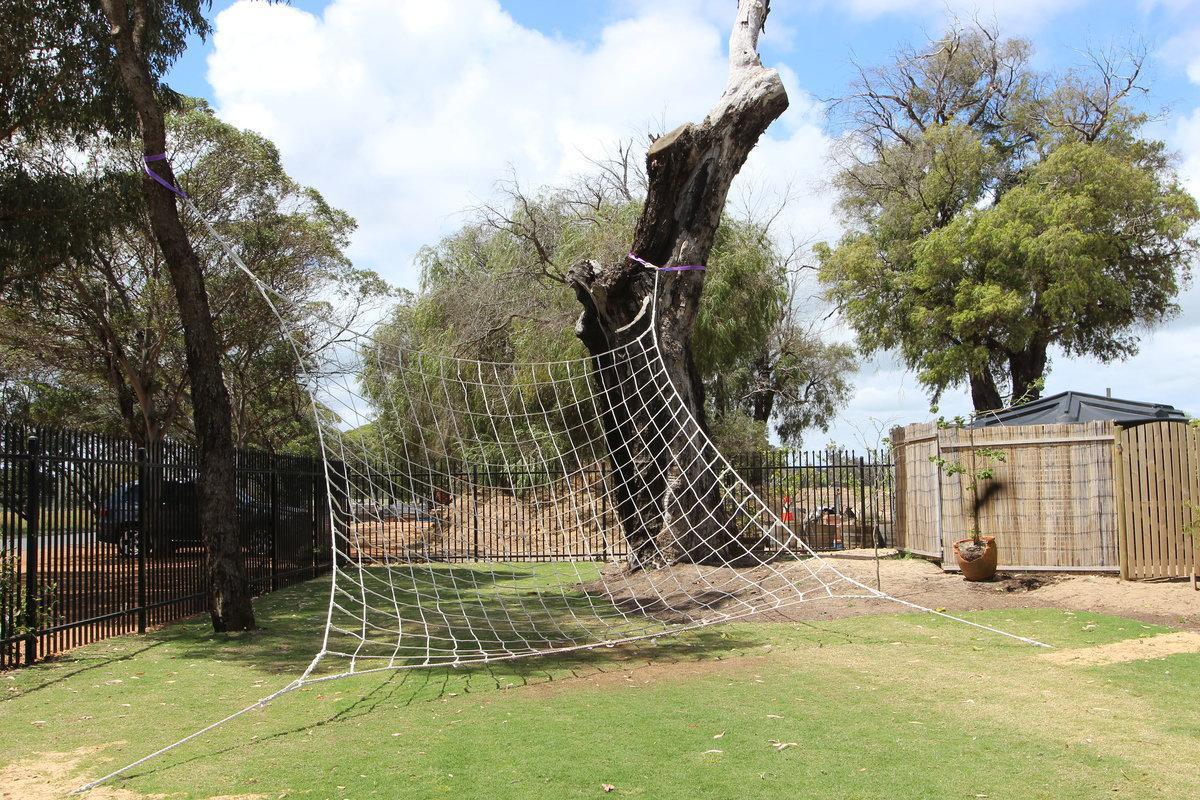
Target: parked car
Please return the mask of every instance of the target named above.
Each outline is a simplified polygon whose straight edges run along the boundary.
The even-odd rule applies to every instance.
[[[147,538],[148,553],[169,553],[180,547],[198,546],[203,543],[198,485],[192,481],[164,481],[159,486],[157,509],[147,516],[156,523]],[[142,539],[139,522],[140,486],[136,481],[120,487],[105,499],[96,510],[98,541],[115,544],[122,556],[137,557]],[[256,552],[264,552],[270,545],[271,514],[268,502],[256,500],[246,492],[238,491],[235,500],[244,541]],[[277,505],[277,513],[282,521],[297,515],[306,515],[306,510]]]

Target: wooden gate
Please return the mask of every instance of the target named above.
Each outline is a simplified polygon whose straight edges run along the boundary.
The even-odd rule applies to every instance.
[[[1118,429],[1115,437],[1113,466],[1115,475],[1121,576],[1126,579],[1188,577],[1196,570],[1199,545],[1194,527],[1200,519],[1200,429],[1176,422],[1154,422]]]

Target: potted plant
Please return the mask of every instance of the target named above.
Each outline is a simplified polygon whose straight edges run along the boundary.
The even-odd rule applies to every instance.
[[[931,456],[930,460],[944,468],[946,475],[964,475],[970,493],[973,523],[970,535],[953,543],[953,551],[964,579],[968,581],[991,581],[995,576],[998,564],[998,551],[994,536],[983,535],[980,529],[980,509],[1000,487],[996,484],[988,484],[986,488],[980,488],[994,477],[996,465],[1006,460],[1006,453],[999,449],[984,447],[973,447],[973,436],[968,449],[968,463],[958,460],[950,461],[940,456]]]

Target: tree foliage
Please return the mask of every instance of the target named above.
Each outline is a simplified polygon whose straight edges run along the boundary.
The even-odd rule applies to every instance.
[[[1200,217],[1195,200],[1179,185],[1164,145],[1141,136],[1146,117],[1132,110],[1131,95],[1140,91],[1141,55],[1093,53],[1088,67],[1047,75],[1033,68],[1029,43],[976,26],[954,29],[922,50],[902,51],[892,65],[861,72],[850,94],[840,102],[854,130],[836,179],[841,208],[851,228],[837,245],[818,247],[822,280],[866,351],[897,350],[935,397],[945,389],[968,381],[977,410],[1000,407],[1003,388],[1016,397],[1033,395],[1048,366],[1050,348],[1109,361],[1136,353],[1139,331],[1162,322],[1177,311],[1174,301],[1198,245],[1191,228]]]
[[[172,285],[150,228],[140,184],[140,149],[136,140],[99,136],[68,148],[60,141],[25,146],[23,162],[69,191],[79,216],[71,248],[40,268],[37,282],[14,281],[4,285],[0,313],[0,356],[11,409],[41,422],[118,430],[148,444],[168,435],[191,437],[191,424],[184,342]],[[283,170],[275,147],[259,135],[221,123],[201,101],[190,101],[168,120],[178,174],[200,210],[257,275],[277,292],[272,298],[292,338],[282,338],[279,320],[251,283],[207,235],[196,236],[214,311],[238,443],[281,448],[311,432],[312,417],[293,342],[304,356],[315,356],[325,344],[336,304],[352,315],[386,290],[375,275],[355,269],[343,253],[354,222],[311,189],[297,185]]]
[[[111,43],[111,23],[98,1],[72,2],[68,0],[23,0],[0,5],[0,143],[19,135],[28,139],[68,136],[81,142],[102,131],[120,135],[134,133],[136,121],[131,99],[118,77],[117,59]],[[190,36],[206,37],[212,28],[205,14],[212,0],[159,0],[142,4],[138,34],[147,65],[156,81],[185,50]],[[158,88],[171,107],[179,97],[161,83]]]
[[[168,150],[167,114],[177,97],[160,79],[194,33],[203,36],[210,30],[204,14],[210,0],[92,0],[82,3],[36,0],[0,6],[0,42],[5,74],[0,80],[0,108],[3,115],[0,144],[5,149],[71,137],[83,142],[97,136],[125,137],[136,130],[142,156],[156,156]],[[231,403],[223,371],[222,354],[200,258],[190,241],[172,185],[179,182],[169,160],[158,160],[153,168],[160,182],[147,175],[139,179],[151,232],[171,279],[184,340],[194,432],[200,452],[200,491],[210,615],[217,631],[254,629],[255,623],[236,525],[234,442]],[[30,211],[61,215],[63,208],[37,192],[31,205],[18,195],[14,209],[0,206],[0,220]],[[0,203],[14,200],[10,178],[23,179],[8,152],[0,156]],[[0,258],[14,250],[3,246]],[[22,271],[21,280],[37,279]]]
[[[0,4],[0,222],[6,234],[0,237],[0,283],[37,280],[40,271],[78,253],[73,249],[94,236],[99,215],[85,212],[95,197],[78,191],[78,180],[27,160],[29,144],[47,141],[82,147],[101,133],[125,138],[136,132],[136,118],[131,98],[119,79],[108,19],[98,2],[77,3],[60,0],[30,0]],[[173,0],[143,4],[146,12],[141,24],[143,51],[156,81],[184,51],[190,36],[207,36],[211,27],[205,15],[210,0]],[[156,83],[160,101],[167,109],[179,109],[184,100],[163,83]],[[125,190],[138,191],[136,181]]]

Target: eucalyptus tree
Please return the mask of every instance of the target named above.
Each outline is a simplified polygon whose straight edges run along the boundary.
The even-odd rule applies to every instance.
[[[615,158],[596,162],[588,174],[566,185],[530,193],[511,181],[497,203],[488,206],[463,230],[422,254],[423,290],[384,327],[378,359],[367,358],[367,394],[377,403],[406,395],[395,389],[403,370],[389,365],[385,354],[402,347],[512,364],[592,355],[594,379],[603,382],[611,406],[626,415],[605,414],[595,435],[570,424],[538,435],[603,437],[634,569],[666,559],[737,559],[736,526],[723,516],[714,476],[694,453],[695,431],[667,435],[653,448],[635,448],[639,431],[654,430],[663,420],[667,397],[621,395],[637,383],[607,372],[638,367],[603,358],[602,353],[632,343],[645,332],[652,293],[658,290],[655,324],[663,365],[690,416],[707,428],[709,417],[750,420],[756,408],[764,425],[729,424],[766,447],[765,421],[786,408],[799,412],[815,395],[783,385],[804,375],[791,342],[802,335],[799,326],[781,335],[795,306],[788,302],[788,276],[768,235],[751,220],[723,220],[730,184],[763,131],[788,105],[777,72],[762,67],[756,49],[768,3],[742,0],[730,42],[730,78],[722,99],[701,124],[687,124],[652,141],[642,167],[632,147],[623,147]],[[741,363],[747,366],[738,386],[728,385],[720,403],[711,389]],[[657,266],[700,264],[707,268],[656,274],[628,255],[632,253]],[[827,408],[836,407],[846,396],[845,382],[828,394]],[[791,415],[797,430],[818,416]],[[513,379],[513,390],[531,389],[536,381]],[[382,414],[375,425],[413,414]],[[448,427],[461,431],[474,414]],[[818,377],[813,386],[831,386]]]
[[[956,27],[921,47],[901,50],[892,63],[863,70],[837,106],[847,116],[850,132],[835,181],[849,230],[837,244],[819,247],[820,277],[866,351],[896,350],[936,397],[948,387],[968,383],[976,410],[1000,408],[1005,390],[1012,398],[1037,398],[1052,348],[1109,361],[1136,353],[1139,333],[1176,313],[1175,299],[1196,252],[1197,203],[1179,184],[1166,146],[1143,135],[1147,116],[1134,109],[1134,98],[1144,93],[1141,53],[1092,53],[1083,67],[1047,73],[1034,68],[1031,44],[980,25]]]
[[[783,247],[771,228],[776,214],[765,214],[763,219],[727,215],[718,228],[701,296],[692,345],[705,390],[705,407],[715,439],[725,453],[763,451],[771,429],[780,441],[798,446],[809,429],[827,430],[838,410],[848,402],[852,392],[851,379],[858,365],[852,346],[825,340],[810,317],[810,267],[803,263],[804,243]]]
[[[400,303],[390,320],[376,330],[364,361],[367,393],[377,408],[404,401],[406,380],[418,386],[415,376],[404,375],[401,353],[430,353],[505,365],[510,407],[545,407],[552,398],[534,396],[545,369],[528,365],[584,358],[588,353],[573,331],[578,307],[565,273],[581,253],[610,252],[615,259],[628,242],[641,209],[642,196],[630,146],[624,144],[613,157],[597,160],[590,171],[561,185],[530,193],[512,181],[505,184],[499,202],[481,209],[459,230],[419,252],[420,290]],[[757,219],[735,211],[722,219],[708,262],[692,346],[706,396],[701,418],[709,424],[714,438],[728,452],[761,452],[769,447],[769,428],[782,440],[798,444],[806,430],[825,427],[848,398],[856,361],[851,347],[825,342],[808,322],[806,267],[800,263],[801,248],[782,249],[770,228],[771,213]],[[558,439],[559,450],[573,454],[582,440],[594,440],[600,432],[580,427],[569,409],[547,408],[549,426],[522,432],[525,442]],[[522,454],[505,451],[482,414],[465,415],[446,428],[472,431],[472,438],[499,448],[478,456],[493,463],[518,462]],[[386,429],[417,411],[406,407],[403,414],[381,413],[377,424]],[[397,447],[417,431],[375,430]],[[581,383],[574,388],[581,395],[591,390]]]
[[[162,81],[162,76],[185,49],[190,36],[207,36],[209,0],[91,0],[81,3],[56,0],[0,4],[0,47],[4,72],[0,77],[0,141],[6,148],[15,141],[58,136],[87,137],[102,133],[140,135],[142,156],[157,158],[168,151],[165,111],[179,99]],[[183,332],[194,426],[200,455],[201,516],[206,545],[210,613],[216,631],[253,629],[254,619],[238,538],[234,480],[235,450],[232,436],[230,402],[222,371],[220,347],[201,265],[181,216],[175,192],[167,186],[178,183],[168,159],[150,161],[161,183],[147,174],[140,181],[153,234],[169,274]],[[28,220],[40,211],[57,221],[65,208],[53,192],[39,190],[35,196],[50,203],[33,206],[21,199],[14,210],[0,210],[0,216]],[[30,248],[38,256],[43,239],[0,248],[0,255],[19,255]],[[23,179],[21,168],[6,169],[3,182],[7,188]],[[5,189],[0,196],[11,200],[15,193]],[[69,227],[58,221],[53,224],[70,234]],[[58,240],[49,239],[54,248],[64,248]],[[25,225],[26,234],[36,231],[36,226]]]
[[[733,181],[766,128],[788,108],[788,98],[778,71],[762,66],[757,45],[770,7],[766,0],[740,0],[729,40],[729,75],[721,97],[701,122],[684,124],[654,140],[646,155],[646,193],[628,250],[656,267],[706,265]],[[663,416],[662,400],[630,396],[618,389],[612,413],[605,421],[607,443],[617,476],[616,503],[634,568],[682,559],[728,562],[740,556],[735,526],[721,506],[720,488],[705,458],[695,458],[693,440],[685,430],[664,431],[655,453],[631,450],[636,434]],[[654,323],[663,364],[689,416],[702,421],[705,402],[703,380],[695,362],[692,341],[705,279],[703,270],[656,273],[631,258],[595,253],[572,266],[568,276],[582,309],[578,324],[579,337],[594,357],[641,334],[636,323],[652,293],[659,313]],[[594,362],[606,386],[628,386],[622,365],[606,365],[597,357]]]
[[[316,191],[296,184],[283,170],[275,147],[261,136],[220,122],[202,101],[189,100],[166,118],[179,174],[195,205],[272,292],[273,309],[214,241],[199,235],[197,251],[208,282],[225,377],[231,397],[235,443],[282,449],[311,431],[313,420],[299,370],[329,344],[328,332],[353,325],[356,317],[387,291],[375,274],[355,269],[343,252],[354,224],[347,214],[329,206]],[[49,143],[27,148],[26,163],[71,180],[92,202],[78,213],[95,218],[92,237],[41,270],[35,289],[18,281],[0,288],[0,362],[8,367],[11,387],[15,371],[23,370],[40,397],[42,418],[57,409],[60,423],[81,423],[99,407],[110,409],[121,430],[142,444],[152,445],[167,435],[193,438],[188,377],[180,319],[162,256],[154,239],[139,182],[139,147],[131,140],[105,136],[66,149]],[[48,402],[66,387],[92,387],[92,402],[72,406]],[[200,223],[187,219],[189,234]]]

